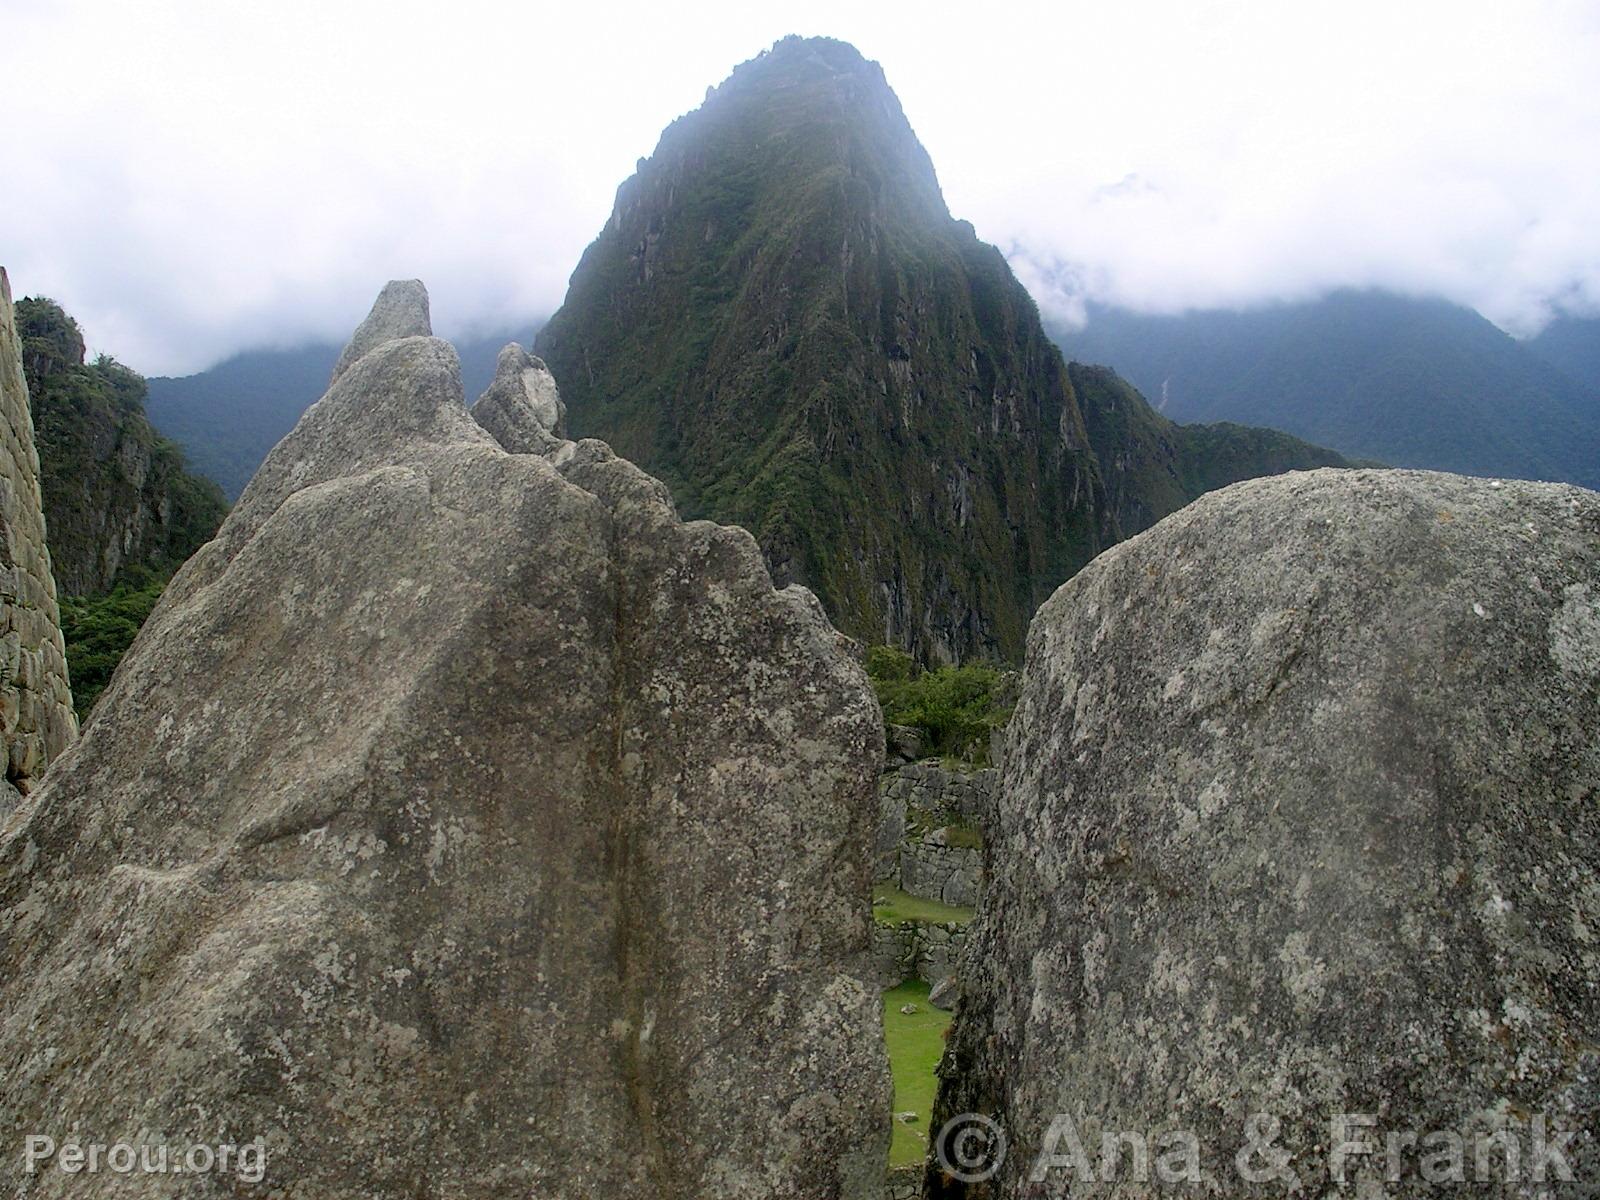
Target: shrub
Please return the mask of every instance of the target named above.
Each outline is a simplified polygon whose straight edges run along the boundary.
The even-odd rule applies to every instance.
[[[930,750],[939,755],[980,764],[987,763],[989,735],[1009,719],[1011,709],[1000,700],[1006,673],[988,664],[966,664],[921,671],[906,652],[890,646],[874,646],[867,653],[866,665],[887,723],[917,727],[923,734]]]
[[[59,604],[73,698],[80,722],[86,720],[96,700],[108,684],[115,669],[158,600],[169,578],[137,568],[129,569],[111,592],[102,596],[63,598]]]

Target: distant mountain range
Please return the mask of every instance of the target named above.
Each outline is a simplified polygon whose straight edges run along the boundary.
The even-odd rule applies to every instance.
[[[1345,291],[1311,302],[1241,312],[1203,311],[1177,316],[1153,316],[1093,307],[1084,330],[1051,330],[1069,358],[1111,365],[1148,396],[1163,414],[1177,420],[1236,421],[1267,425],[1363,459],[1476,474],[1568,481],[1600,487],[1600,321],[1562,320],[1531,341],[1519,342],[1474,312],[1441,300],[1408,298],[1377,291]]]
[[[286,349],[258,350],[239,354],[203,372],[184,377],[149,378],[146,410],[155,427],[182,447],[192,468],[220,484],[229,499],[236,499],[270,449],[291,430],[303,412],[323,394],[342,346],[329,343]],[[457,341],[468,404],[490,384],[498,351],[510,340],[531,346],[539,323],[531,322],[522,328]]]
[[[1035,606],[1092,557],[1213,488],[1264,474],[1361,460],[1600,485],[1600,392],[1594,388],[1593,322],[1562,323],[1531,343],[1517,342],[1473,312],[1445,303],[1363,291],[1251,312],[1152,317],[1099,308],[1080,332],[1055,330],[1069,365],[1001,254],[948,212],[933,167],[879,68],[843,42],[790,38],[743,66],[664,132],[656,150],[618,190],[613,211],[575,271],[564,303],[532,340],[529,331],[459,342],[469,403],[488,385],[497,351],[507,340],[532,341],[563,389],[572,436],[597,436],[668,483],[683,514],[744,526],[756,538],[776,582],[809,585],[841,630],[863,641],[899,644],[925,662],[1018,657]],[[243,354],[195,377],[150,380],[150,417],[232,496],[325,386],[337,346]]]

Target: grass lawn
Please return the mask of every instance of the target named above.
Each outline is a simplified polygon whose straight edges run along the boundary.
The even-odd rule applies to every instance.
[[[974,909],[947,905],[939,902],[912,896],[887,883],[879,883],[873,887],[873,916],[881,924],[897,924],[907,921],[935,924],[951,923],[968,924],[975,916]]]
[[[894,1112],[915,1111],[918,1119],[909,1125],[894,1120],[890,1158],[891,1168],[921,1162],[925,1156],[930,1133],[928,1126],[936,1088],[935,1069],[945,1049],[944,1034],[952,1015],[928,1005],[929,985],[915,979],[883,993],[885,1033],[894,1086]],[[919,1011],[909,1015],[900,1013],[902,1005],[915,1004]]]

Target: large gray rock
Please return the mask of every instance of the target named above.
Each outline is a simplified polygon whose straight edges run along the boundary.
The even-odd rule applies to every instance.
[[[678,521],[661,485],[594,442],[562,443],[561,462],[506,451],[467,414],[453,348],[416,332],[426,297],[391,284],[329,391],[269,457],[219,533],[177,576],[103,697],[94,725],[0,832],[0,1194],[40,1197],[234,1195],[232,1178],[22,1173],[23,1135],[187,1145],[265,1141],[265,1194],[284,1197],[876,1197],[882,1186],[890,1099],[877,996],[866,990],[869,856],[883,734],[871,690],[808,592],[773,590],[753,540],[741,530]]]
[[[356,330],[337,361],[329,383],[337,382],[347,369],[375,348],[386,341],[417,336],[431,336],[431,319],[428,294],[420,279],[391,281],[383,288],[368,316]]]
[[[47,541],[32,417],[7,274],[0,267],[0,818],[4,817],[44,774],[49,764],[76,736],[77,726],[71,698],[55,581]]]
[[[565,424],[566,410],[553,377],[542,360],[530,354],[519,344],[512,343],[502,349],[497,359],[495,376],[489,387],[473,406],[473,417],[507,449],[515,453],[551,453],[557,450],[566,433]]]
[[[1449,1175],[1449,1134],[1465,1138],[1466,1185],[1447,1194],[1595,1196],[1600,1162],[1600,495],[1570,487],[1403,472],[1315,472],[1238,485],[1204,498],[1097,560],[1043,606],[1034,624],[988,849],[986,901],[963,972],[964,994],[933,1127],[968,1110],[999,1115],[1011,1140],[1001,1172],[966,1195],[1291,1195],[1286,1176],[1251,1182],[1236,1168],[1253,1113],[1271,1116],[1254,1130],[1286,1151],[1304,1196],[1441,1195],[1420,1170]],[[1135,1133],[1194,1132],[1207,1178],[1203,1185],[1089,1181],[1060,1166],[1031,1183],[1055,1116],[1066,1115],[1098,1171],[1103,1133]],[[1578,1183],[1530,1178],[1534,1118],[1577,1136],[1565,1151]],[[1332,1179],[1335,1116],[1370,1113],[1377,1124],[1349,1135],[1377,1146],[1376,1156],[1351,1155],[1342,1191]],[[1507,1183],[1499,1149],[1479,1181],[1472,1138],[1503,1127],[1521,1146],[1521,1181]],[[1398,1151],[1401,1178],[1386,1181],[1388,1134],[1445,1135]],[[936,1169],[930,1194],[960,1195],[962,1185]],[[1056,1154],[1071,1153],[1064,1126],[1057,1125]],[[1259,1180],[1271,1158],[1245,1159]]]

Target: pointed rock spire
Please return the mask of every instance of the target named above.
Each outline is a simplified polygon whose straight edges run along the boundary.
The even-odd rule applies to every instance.
[[[357,329],[344,349],[333,371],[330,382],[336,381],[353,364],[376,347],[386,342],[414,336],[428,336],[432,334],[427,290],[419,279],[390,281],[383,289],[366,318]]]
[[[552,448],[565,437],[565,407],[553,376],[542,359],[530,354],[518,343],[510,343],[498,355],[495,378],[473,407],[474,418],[507,450],[516,453],[540,453]]]

